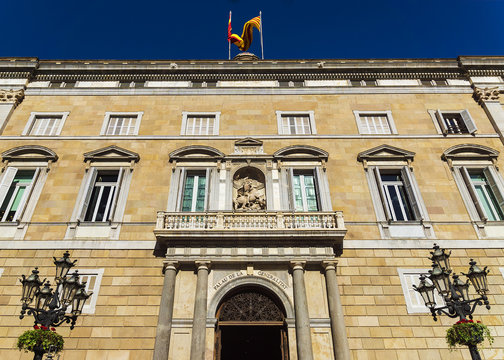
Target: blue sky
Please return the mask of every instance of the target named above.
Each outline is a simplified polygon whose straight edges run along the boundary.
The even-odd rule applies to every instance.
[[[459,55],[504,55],[504,0],[385,0],[381,1],[359,0],[342,1],[338,0],[217,0],[211,1],[163,0],[124,1],[114,0],[50,0],[42,1],[28,0],[10,1],[4,0],[0,9],[3,34],[0,50],[0,57],[19,56],[32,56],[44,59],[228,59],[227,26],[229,10],[233,11],[233,32],[241,35],[243,23],[263,11],[264,48],[266,59],[374,58],[453,58]],[[259,34],[256,30],[250,51],[260,56]],[[237,47],[232,45],[232,57],[238,53]]]

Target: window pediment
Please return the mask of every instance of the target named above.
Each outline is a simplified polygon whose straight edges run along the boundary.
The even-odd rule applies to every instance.
[[[189,146],[183,147],[174,151],[169,154],[170,161],[189,160],[202,160],[215,159],[215,160],[223,158],[225,155],[220,151],[210,146],[194,145]]]
[[[442,154],[442,159],[446,161],[451,160],[472,160],[470,161],[479,160],[488,160],[492,161],[498,157],[499,153],[498,151],[488,147],[482,145],[472,144],[460,144],[449,148]]]
[[[52,150],[46,147],[37,145],[25,145],[10,149],[2,153],[2,161],[10,161],[8,162],[17,161],[49,161],[53,162],[57,161],[58,157],[56,153]]]
[[[395,161],[400,160],[405,161],[409,161],[413,160],[415,153],[413,152],[385,144],[373,148],[365,151],[358,154],[357,159],[359,161]]]
[[[123,148],[113,145],[107,147],[91,151],[84,154],[84,162],[102,162],[117,161],[132,162],[130,161],[138,162],[140,158],[139,154]]]
[[[281,159],[311,159],[315,158],[324,160],[328,160],[327,159],[329,155],[328,152],[316,147],[307,145],[294,145],[287,147],[283,148],[277,151],[273,154],[274,158]]]

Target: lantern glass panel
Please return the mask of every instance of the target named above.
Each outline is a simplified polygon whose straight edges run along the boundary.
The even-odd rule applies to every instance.
[[[64,279],[62,287],[61,296],[61,302],[65,304],[67,306],[71,303],[74,296],[79,286],[79,276],[77,272],[74,272],[70,278],[68,278]]]

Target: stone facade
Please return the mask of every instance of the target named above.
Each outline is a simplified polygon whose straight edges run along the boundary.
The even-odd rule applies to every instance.
[[[22,211],[0,222],[0,356],[7,359],[30,359],[16,349],[16,338],[33,324],[31,318],[19,319],[21,287],[17,279],[38,265],[42,277],[52,278],[52,257],[69,250],[81,273],[97,274],[94,308],[79,317],[74,331],[63,325],[57,329],[66,339],[62,359],[215,359],[226,349],[226,325],[218,313],[229,297],[247,289],[272,298],[284,316],[280,325],[283,359],[469,359],[467,349],[450,352],[443,337],[452,320],[443,316],[435,323],[429,314],[412,309],[403,271],[430,268],[429,250],[434,242],[453,250],[452,263],[455,271],[466,271],[469,258],[489,267],[491,312],[479,308],[474,316],[490,326],[496,343],[481,351],[485,359],[504,359],[504,222],[479,209],[463,181],[463,169],[489,171],[497,191],[503,190],[504,97],[504,57],[461,57],[456,60],[194,61],[40,61],[36,59],[0,59],[0,145],[3,185],[11,168],[40,170]],[[410,221],[398,221],[383,202],[375,172],[410,178]],[[86,191],[96,182],[96,174],[118,173],[117,197],[109,205],[114,208],[105,221],[88,220]],[[187,201],[185,196],[189,176],[206,179]],[[66,114],[60,130],[34,126],[61,115]],[[459,131],[450,130],[443,114],[451,114],[466,127]],[[118,122],[141,113],[140,123],[123,131]],[[314,206],[308,194],[295,193],[297,180],[302,193],[314,178]],[[212,122],[212,130],[198,135],[196,124],[202,129]],[[237,180],[252,179],[250,189]],[[245,205],[232,205],[240,195]],[[197,190],[204,194],[198,204]]]

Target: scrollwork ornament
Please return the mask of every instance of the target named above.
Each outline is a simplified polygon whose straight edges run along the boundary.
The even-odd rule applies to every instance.
[[[480,106],[485,101],[498,101],[499,99],[500,94],[499,89],[498,87],[490,88],[486,88],[482,89],[482,88],[475,87],[473,96]]]
[[[15,108],[16,106],[20,104],[24,97],[24,89],[14,90],[0,89],[0,103],[13,103]]]

